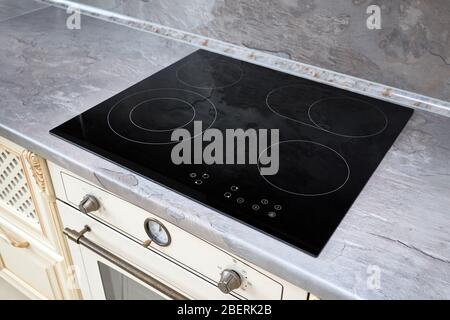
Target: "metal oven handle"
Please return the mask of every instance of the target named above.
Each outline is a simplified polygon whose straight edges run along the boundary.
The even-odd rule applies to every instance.
[[[84,246],[100,256],[114,264],[146,284],[161,292],[170,298],[176,300],[188,300],[188,298],[166,285],[130,264],[124,260],[108,251],[102,247],[91,241],[84,236],[85,233],[90,231],[89,226],[85,226],[83,230],[79,232],[68,228],[64,228],[63,232],[69,239]]]

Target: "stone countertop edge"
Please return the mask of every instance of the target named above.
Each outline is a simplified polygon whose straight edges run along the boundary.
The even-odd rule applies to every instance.
[[[295,248],[221,214],[115,164],[49,134],[50,129],[93,106],[119,91],[194,51],[192,47],[95,19],[85,20],[81,34],[73,34],[52,28],[65,22],[66,16],[53,7],[10,20],[3,26],[0,36],[6,46],[0,50],[15,53],[3,56],[5,69],[0,76],[0,87],[6,88],[1,102],[0,135],[11,140],[136,205],[145,209],[209,242],[270,272],[324,299],[343,299],[450,298],[450,234],[449,206],[450,174],[450,118],[422,111],[416,112],[363,190],[318,258],[311,257]],[[82,72],[87,65],[95,70],[86,78],[79,78],[77,71]],[[150,49],[159,56],[136,58],[135,53],[145,54]],[[380,286],[368,282],[381,271]],[[66,58],[59,69],[53,64],[61,54]],[[80,51],[72,50],[72,41],[82,41]],[[102,59],[92,64],[92,55],[100,55]],[[126,45],[135,47],[127,58]],[[134,66],[133,73],[128,72],[130,66]],[[81,65],[73,65],[72,61],[78,61]],[[65,65],[74,67],[67,71]],[[74,95],[75,99],[63,100]],[[117,40],[124,40],[119,46]]]
[[[56,6],[64,9],[71,8],[79,10],[82,14],[139,30],[153,33],[160,36],[179,41],[207,50],[290,74],[364,95],[415,109],[427,111],[450,117],[450,102],[396,88],[329,70],[284,58],[271,54],[218,40],[165,26],[87,5],[67,0],[36,0],[36,1]]]

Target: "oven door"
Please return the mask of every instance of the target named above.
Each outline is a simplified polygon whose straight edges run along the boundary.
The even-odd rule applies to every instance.
[[[58,207],[64,227],[64,232],[68,239],[68,244],[74,264],[71,271],[76,287],[80,289],[84,299],[118,300],[202,299],[236,299],[232,296],[223,294],[212,284],[178,264],[158,254],[99,221],[78,211],[64,203],[58,201]]]
[[[77,245],[82,261],[88,287],[89,295],[91,299],[109,300],[153,300],[176,299],[188,299],[188,297],[129,263],[123,259],[93,242],[84,236],[85,233],[90,232],[91,229],[87,225],[79,232],[66,227],[64,230],[65,235]]]

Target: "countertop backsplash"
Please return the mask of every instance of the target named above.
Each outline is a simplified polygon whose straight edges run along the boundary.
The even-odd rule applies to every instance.
[[[234,1],[220,0],[138,0],[134,1],[118,0],[77,0],[72,2],[91,6],[190,34],[178,36],[185,40],[193,36],[203,37],[201,44],[213,51],[219,51],[212,42],[208,47],[208,39],[223,42],[218,45],[232,45],[226,53],[239,57],[234,50],[249,53],[248,49],[261,53],[330,70],[384,85],[389,87],[368,88],[366,83],[361,90],[382,97],[399,96],[398,103],[449,115],[450,85],[450,2],[446,0],[424,1],[412,0],[390,1],[342,0],[328,1],[306,0],[261,1],[247,0]],[[401,92],[397,94],[391,87],[419,94],[414,97],[407,93],[412,102],[403,102],[400,96],[406,96]],[[267,61],[267,56],[258,62],[286,69],[281,60],[274,59]],[[329,80],[329,75],[311,74],[320,80]],[[71,1],[57,0],[43,0],[67,5]],[[444,101],[424,100],[422,95]],[[297,72],[296,68],[291,66],[284,71]]]

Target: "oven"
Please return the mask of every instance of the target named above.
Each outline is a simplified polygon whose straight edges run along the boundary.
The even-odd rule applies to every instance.
[[[105,300],[150,300],[173,299],[237,299],[232,295],[223,293],[213,284],[179,264],[150,249],[126,234],[91,215],[85,214],[65,203],[58,200],[58,206],[63,226],[63,231],[67,238],[73,264],[69,272],[73,288],[81,290],[81,294],[84,299]]]
[[[73,261],[73,266],[69,272],[72,276],[74,285],[81,290],[84,299],[220,299],[259,300],[292,298],[301,299],[306,296],[306,292],[227,251],[179,227],[176,220],[171,222],[155,214],[157,207],[141,208],[53,163],[48,163],[55,191],[62,230],[64,231]]]

